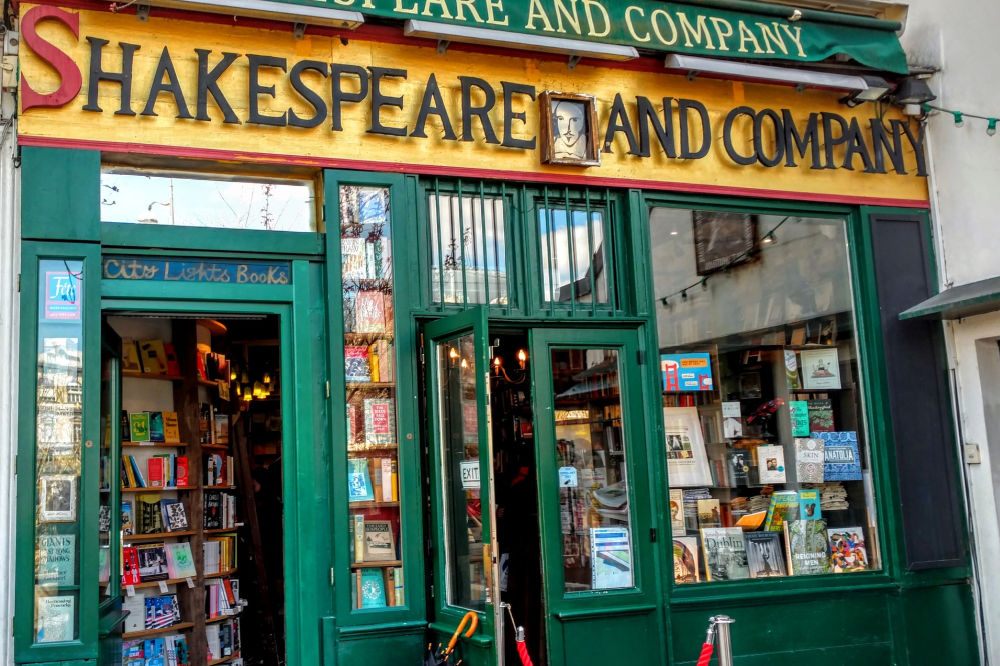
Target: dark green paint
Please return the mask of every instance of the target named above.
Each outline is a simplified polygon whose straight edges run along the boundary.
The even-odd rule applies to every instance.
[[[100,237],[100,153],[95,151],[29,147],[25,146],[21,153],[21,238],[36,240],[98,241]]]
[[[337,184],[384,185],[392,189],[394,272],[403,277],[395,285],[400,433],[414,433],[412,444],[400,450],[407,608],[351,612],[347,539],[348,506],[339,480],[346,478],[339,235],[190,230],[200,250],[192,253],[159,228],[153,244],[144,226],[98,224],[99,156],[96,152],[24,148],[21,350],[34,350],[37,336],[37,257],[83,258],[86,263],[84,384],[88,395],[97,395],[98,322],[102,309],[271,313],[281,317],[282,365],[295,388],[283,396],[283,409],[299,418],[286,420],[286,487],[298,490],[287,511],[286,537],[289,664],[419,664],[429,635],[445,640],[455,624],[444,616],[428,635],[424,577],[424,524],[419,403],[423,389],[417,382],[418,317],[463,309],[429,303],[425,199],[428,181],[413,176],[327,171],[325,180],[328,227],[338,229]],[[497,185],[505,199],[511,307],[489,307],[492,325],[532,329],[536,344],[578,341],[582,331],[606,341],[629,339],[630,348],[657,349],[655,295],[649,281],[648,206],[659,205],[845,218],[851,257],[869,441],[881,443],[871,451],[883,570],[862,574],[674,587],[669,548],[669,521],[659,500],[666,492],[658,373],[653,362],[637,368],[629,381],[642,409],[633,415],[646,439],[644,469],[632,469],[632,482],[649,488],[645,522],[661,536],[640,553],[641,588],[625,601],[553,600],[551,666],[619,662],[693,664],[710,615],[726,612],[736,618],[732,636],[738,665],[861,663],[923,665],[979,663],[969,566],[905,572],[895,470],[896,447],[887,418],[888,403],[867,216],[894,210],[640,192],[612,192],[617,212],[608,216],[609,238],[618,239],[608,262],[625,299],[595,322],[588,312],[552,312],[538,300],[541,285],[531,211],[536,187]],[[83,616],[80,642],[32,647],[32,546],[34,495],[34,417],[35,359],[23,352],[19,372],[19,426],[15,659],[20,663],[96,666],[99,657],[115,651],[98,633],[116,619],[112,608]],[[252,289],[234,285],[128,285],[98,279],[101,251],[173,256],[217,256],[294,261],[294,285]],[[89,540],[80,564],[96,578],[96,516],[79,513]],[[487,634],[460,642],[469,666],[484,663],[493,643]],[[85,460],[81,489],[96,488],[96,458]],[[85,407],[85,438],[96,439],[96,404]],[[37,243],[32,238],[102,241],[98,243]],[[605,634],[604,614],[616,617],[613,633]],[[331,398],[325,399],[324,381],[331,381]],[[96,588],[88,602],[97,609]],[[539,330],[562,325],[563,332]]]

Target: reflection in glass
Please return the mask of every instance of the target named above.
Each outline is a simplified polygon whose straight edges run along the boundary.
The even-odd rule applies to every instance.
[[[35,544],[35,642],[46,643],[72,640],[77,637],[77,615],[79,575],[79,483],[81,471],[83,344],[83,261],[46,259],[39,262],[36,416],[36,490],[37,494]]]
[[[539,208],[539,222],[541,265],[544,300],[557,302],[604,303],[608,301],[603,238],[603,212],[594,210],[560,207],[561,208]]]
[[[506,304],[508,300],[506,273],[506,247],[503,198],[496,197],[439,194],[428,197],[432,263],[431,285],[433,302]]]
[[[692,210],[657,207],[650,211],[651,254],[657,317],[675,582],[682,583],[864,571],[880,567],[863,404],[847,238],[844,220]]]
[[[634,584],[628,485],[626,475],[626,435],[622,420],[619,355],[615,349],[553,349],[551,359],[555,394],[554,409],[563,557],[566,591],[631,588]]]
[[[447,568],[447,599],[450,604],[472,609],[484,609],[487,585],[483,561],[484,540],[480,482],[478,404],[474,339],[471,333],[437,345],[437,352],[440,410],[440,434],[446,558]]]
[[[107,222],[150,224],[174,226],[304,232],[317,231],[314,210],[313,182],[307,180],[271,179],[177,172],[170,173],[121,168],[104,168],[101,174],[101,220]]]

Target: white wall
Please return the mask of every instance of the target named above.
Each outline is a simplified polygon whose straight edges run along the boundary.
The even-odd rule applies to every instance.
[[[13,164],[16,139],[16,123],[12,123],[0,143],[0,664],[13,664],[10,619],[13,615],[14,525],[16,500],[14,469],[14,453],[17,447],[16,429],[17,377],[18,360],[17,347],[19,331],[17,277],[20,270],[19,175]],[[12,117],[14,104],[10,95],[3,94],[0,98],[0,133],[4,132],[5,120]]]
[[[987,121],[968,117],[963,128],[956,127],[952,114],[936,113],[927,118],[927,146],[932,172],[930,186],[941,289],[1000,275],[1000,133],[990,138],[986,133]],[[964,465],[968,494],[982,608],[985,656],[994,664],[1000,663],[1000,579],[993,570],[1000,559],[1000,528],[998,524],[997,497],[1000,487],[994,483],[992,467],[1000,467],[1000,442],[989,442],[986,433],[1000,424],[988,423],[984,399],[996,401],[995,359],[986,358],[997,349],[992,341],[1000,337],[1000,314],[989,314],[945,324],[950,364],[954,371],[958,394],[958,417],[964,442],[980,444],[982,463]],[[1000,87],[996,73],[997,35],[995,27],[1000,21],[1000,2],[980,0],[912,0],[902,41],[911,66],[929,66],[940,70],[928,81],[938,98],[933,105],[983,116],[1000,116]]]

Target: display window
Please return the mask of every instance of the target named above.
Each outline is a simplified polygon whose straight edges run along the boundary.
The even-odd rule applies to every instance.
[[[880,568],[870,461],[863,408],[856,323],[845,220],[657,207],[649,213],[660,376],[675,583],[711,583],[741,579],[864,572]]]

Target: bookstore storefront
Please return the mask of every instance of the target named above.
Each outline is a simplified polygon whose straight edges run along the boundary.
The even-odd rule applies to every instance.
[[[404,36],[401,24],[305,27],[259,13],[246,17],[68,2],[20,5],[21,35],[22,300],[15,645],[18,663],[179,664],[418,664],[472,612],[450,661],[486,666],[519,664],[520,641],[537,664],[695,663],[710,615],[730,614],[737,663],[884,664],[979,663],[964,517],[938,331],[896,316],[934,291],[921,128],[889,105],[842,103],[843,91],[714,78],[663,67],[662,56],[600,60]],[[740,46],[807,54],[824,22],[739,23]],[[638,1],[627,24],[636,41],[695,19]],[[731,14],[701,18],[723,46]],[[574,15],[595,32],[596,0]],[[550,19],[571,22],[567,2]]]

